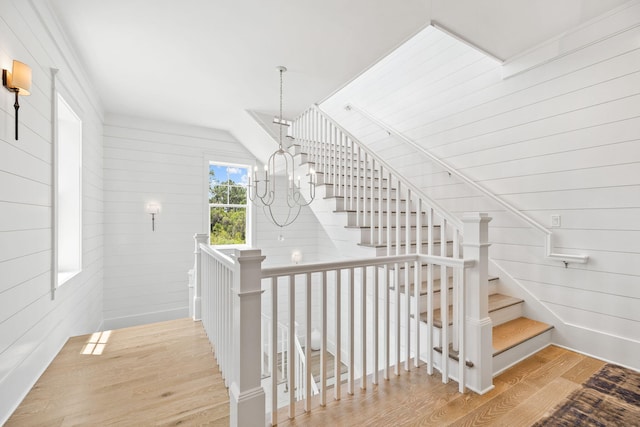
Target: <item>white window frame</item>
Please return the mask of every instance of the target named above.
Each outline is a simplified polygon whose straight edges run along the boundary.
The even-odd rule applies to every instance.
[[[72,99],[56,91],[54,105],[55,137],[53,147],[53,219],[52,223],[53,233],[53,268],[54,288],[60,287],[82,271],[82,237],[83,219],[82,196],[82,121],[68,100]],[[66,193],[61,196],[61,190]]]
[[[245,208],[245,243],[239,244],[230,244],[224,246],[243,246],[249,244],[249,231],[251,222],[250,213],[250,207],[251,203],[248,197],[248,188],[247,193],[246,204],[242,205],[238,204],[232,204],[208,203],[208,230],[211,231],[211,219],[210,210],[212,207]],[[251,166],[247,165],[210,160],[209,163],[209,167],[207,170],[207,178],[209,175],[209,170],[212,165],[226,167],[235,167],[245,169],[247,170],[247,175],[251,174]],[[209,199],[207,190],[207,192],[207,202]],[[209,183],[207,186],[209,190]]]
[[[203,170],[204,174],[203,187],[203,213],[202,228],[204,233],[210,234],[210,216],[209,193],[209,168],[210,164],[234,166],[248,169],[250,172],[252,167],[251,165],[256,163],[256,159],[237,155],[232,153],[212,152],[208,152],[203,154]],[[246,219],[245,244],[228,245],[229,247],[244,246],[252,247],[255,245],[256,233],[256,217],[253,204],[247,197],[246,214]]]

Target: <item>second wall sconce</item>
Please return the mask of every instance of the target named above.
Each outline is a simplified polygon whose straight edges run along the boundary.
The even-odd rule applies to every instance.
[[[2,78],[4,87],[11,92],[15,93],[15,101],[14,105],[15,113],[15,140],[18,140],[18,121],[19,99],[19,95],[26,96],[30,95],[32,76],[32,72],[30,67],[22,62],[14,60],[12,67],[12,73],[5,69],[2,70]]]
[[[159,214],[160,210],[160,206],[157,204],[153,203],[149,203],[146,207],[146,212],[152,216],[152,231],[155,231],[155,215]]]

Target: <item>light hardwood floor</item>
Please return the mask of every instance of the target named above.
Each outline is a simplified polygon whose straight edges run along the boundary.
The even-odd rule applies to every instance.
[[[98,426],[110,425],[131,426],[154,425],[229,425],[228,391],[225,387],[201,324],[188,319],[172,321],[112,331],[101,355],[81,355],[91,335],[75,337],[69,340],[9,420],[6,426],[70,426],[75,425]]]
[[[228,393],[222,382],[201,325],[187,319],[113,331],[102,356],[80,355],[89,337],[72,337],[9,421],[6,426],[123,425],[228,425]],[[603,362],[557,347],[551,346],[532,356],[494,379],[495,389],[482,396],[471,393],[459,394],[455,383],[443,384],[439,375],[427,376],[424,367],[401,374],[362,391],[357,382],[355,395],[349,396],[344,385],[341,402],[329,399],[327,407],[320,407],[315,398],[311,414],[305,414],[300,404],[295,420],[288,420],[284,411],[279,412],[279,426],[410,426],[414,425],[499,426],[529,426],[552,408],[587,378],[603,366]]]

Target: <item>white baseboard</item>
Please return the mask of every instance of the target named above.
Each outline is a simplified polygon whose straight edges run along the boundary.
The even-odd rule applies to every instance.
[[[178,319],[188,317],[189,313],[189,308],[186,306],[181,308],[170,310],[120,317],[116,318],[104,319],[103,326],[104,330],[111,330],[152,323]]]

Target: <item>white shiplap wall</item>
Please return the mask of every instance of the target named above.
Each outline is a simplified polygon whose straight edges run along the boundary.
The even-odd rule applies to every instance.
[[[253,166],[256,160],[229,132],[138,118],[108,115],[105,121],[104,141],[105,247],[104,308],[105,324],[108,329],[188,316],[187,272],[193,265],[193,234],[208,231],[207,203],[208,162],[212,161]],[[253,246],[261,249],[266,257],[265,266],[290,264],[292,250],[301,250],[304,262],[317,261],[319,250],[327,245],[322,238],[322,229],[310,209],[304,209],[298,219],[293,225],[282,230],[268,222],[261,209],[254,208],[256,230]],[[162,210],[156,217],[156,232],[151,231],[151,216],[144,211],[148,202],[158,203]]]
[[[105,246],[104,312],[106,326],[112,328],[188,316],[187,271],[193,267],[193,235],[208,230],[205,214],[208,210],[206,186],[208,174],[208,156],[217,161],[252,164],[254,159],[228,132],[130,117],[107,115],[105,122],[104,140]],[[159,204],[162,210],[156,217],[154,233],[151,228],[151,217],[144,209],[150,201]]]
[[[20,140],[14,141],[14,96],[6,90],[0,88],[0,425],[5,421],[69,337],[99,330],[102,319],[103,242],[102,111],[97,96],[61,32],[54,16],[44,2],[0,0],[0,67],[10,69],[13,58],[31,65],[33,73],[32,95],[20,98]],[[83,226],[83,271],[58,289],[53,301],[50,290],[52,279],[51,261],[52,255],[52,85],[51,68],[59,69],[57,86],[82,120],[83,132],[82,186]]]
[[[640,170],[640,2],[634,1],[516,59],[503,66],[430,26],[320,106],[448,210],[460,214],[466,211],[488,211],[494,219],[490,228],[491,257],[533,297],[532,306],[539,300],[556,316],[556,342],[610,360],[639,368],[637,355],[640,348]],[[550,226],[550,215],[561,215],[561,227],[553,230],[557,251],[590,255],[587,265],[563,265],[544,258],[543,235],[527,226],[493,202],[436,167],[420,150],[428,151],[545,226]],[[392,138],[358,112],[343,109],[348,102],[363,109],[419,144],[419,149]]]

